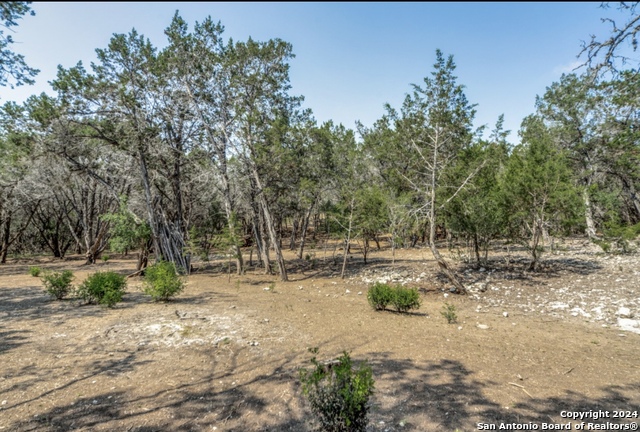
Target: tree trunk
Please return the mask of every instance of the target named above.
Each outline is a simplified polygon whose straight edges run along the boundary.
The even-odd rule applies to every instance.
[[[623,188],[627,194],[633,206],[635,213],[634,221],[640,220],[640,199],[635,188],[633,179],[630,179],[625,176],[619,176],[622,181]]]
[[[18,229],[16,234],[12,238],[10,235],[10,230],[12,218],[11,213],[5,220],[4,228],[0,245],[0,264],[5,264],[8,254],[8,249],[17,239],[21,237],[23,233],[31,223],[35,214],[35,212],[39,205],[39,200],[36,204],[34,209],[30,212],[29,216],[24,224]]]
[[[254,164],[251,164],[251,168],[258,194],[259,202],[262,212],[271,244],[273,246],[280,275],[281,281],[288,281],[288,278],[286,268],[274,222],[266,197],[264,194],[260,178],[256,168]]]
[[[95,239],[92,239],[90,244],[88,244],[87,249],[85,255],[85,264],[89,265],[95,263],[100,255],[105,249],[107,244],[106,239],[108,232],[108,224],[103,224],[100,228],[98,233]]]
[[[369,249],[369,239],[366,237],[365,236],[363,243],[363,249],[364,263],[366,266],[367,262],[367,257]]]
[[[141,175],[149,224],[151,228],[154,254],[156,262],[163,260],[173,262],[178,268],[182,268],[186,274],[190,274],[191,269],[189,256],[184,256],[184,237],[181,231],[181,223],[173,224],[169,223],[162,207],[162,203],[152,198],[150,182],[147,166],[146,158],[142,143],[139,143],[138,152],[139,166],[141,171]]]
[[[3,226],[2,238],[0,246],[0,263],[5,265],[7,258],[10,239],[11,216],[8,216],[5,220]]]
[[[433,256],[437,263],[440,269],[446,276],[454,286],[456,291],[455,292],[459,294],[467,294],[466,289],[460,281],[455,273],[449,268],[448,264],[441,255],[438,250],[435,243],[435,224],[432,224],[432,228],[430,230],[430,237],[429,246]]]
[[[478,237],[477,233],[474,233],[473,237],[474,251],[476,258],[477,265],[480,265],[480,257],[479,244]]]
[[[297,216],[296,214],[293,218],[292,229],[290,240],[290,250],[293,251],[297,248],[295,248],[297,229],[298,231],[299,221]]]
[[[314,214],[314,228],[312,238],[315,242],[316,239],[316,236],[319,230],[320,224],[320,217],[318,212],[317,212],[315,213]]]
[[[159,237],[154,209],[153,206],[153,202],[145,154],[142,143],[139,143],[138,150],[138,157],[141,177],[143,185],[145,201],[149,225],[151,229],[151,235],[156,262],[161,256],[161,251],[159,241]]]
[[[395,224],[393,230],[392,228],[391,239],[392,259],[392,266],[395,265],[395,255],[396,245]]]
[[[537,248],[538,248],[539,243],[542,233],[540,226],[540,220],[534,221],[532,237],[531,242],[531,250],[532,260],[529,265],[527,269],[529,271],[536,271],[538,266],[539,257]]]
[[[583,198],[585,209],[586,233],[589,239],[597,239],[595,224],[593,218],[593,211],[588,190],[586,187],[583,191]]]
[[[313,202],[308,209],[304,217],[303,221],[298,254],[298,259],[302,259],[306,238],[309,222],[310,217],[314,206]]]
[[[436,192],[437,180],[436,169],[438,161],[438,141],[436,137],[436,145],[434,145],[433,158],[433,163],[431,175],[430,201],[429,222],[430,226],[429,233],[429,246],[433,256],[437,262],[440,269],[455,287],[455,292],[459,294],[466,294],[466,289],[457,276],[449,267],[447,263],[440,254],[437,248],[435,240],[436,234]]]
[[[255,186],[252,181],[252,189],[250,197],[250,207],[252,224],[252,228],[260,261],[261,261],[264,269],[264,274],[272,274],[272,270],[269,255],[269,246],[267,240],[268,235],[265,234],[265,231],[262,213],[259,208],[259,204],[255,198]]]
[[[352,224],[354,208],[354,199],[352,198],[350,205],[350,212],[347,236],[345,243],[344,251],[343,262],[341,273],[341,279],[344,279],[345,275],[348,253],[350,246],[351,233],[352,229]]]

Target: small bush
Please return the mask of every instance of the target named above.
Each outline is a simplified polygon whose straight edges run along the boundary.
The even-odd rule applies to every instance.
[[[601,240],[593,240],[593,241],[596,245],[600,246],[603,251],[603,252],[608,253],[611,251],[611,244],[608,242]]]
[[[317,417],[324,431],[331,432],[364,432],[368,423],[369,397],[373,394],[374,384],[371,367],[365,362],[359,364],[357,368],[353,367],[349,354],[345,351],[342,356],[334,362],[327,364],[320,363],[314,356],[311,361],[314,367],[310,370],[300,370],[300,377],[303,393],[309,402],[312,411]],[[311,350],[314,354],[318,352],[317,348]]]
[[[382,283],[375,283],[369,290],[367,294],[367,298],[370,304],[374,309],[379,310],[384,310],[393,300],[394,294],[393,290],[389,285]]]
[[[444,303],[441,313],[442,316],[446,319],[449,324],[453,324],[457,322],[456,306],[452,305],[453,304]]]
[[[412,309],[418,309],[420,306],[420,298],[417,289],[405,288],[399,285],[394,288],[393,292],[393,296],[392,303],[398,312],[406,312]]]
[[[181,292],[184,288],[184,283],[176,271],[175,263],[165,261],[161,261],[145,270],[144,292],[152,297],[154,301],[166,301]]]
[[[63,270],[65,271],[45,274],[42,279],[46,292],[52,296],[59,300],[63,298],[72,291],[72,287],[71,282],[74,278],[73,273],[69,270]]]
[[[29,274],[33,277],[39,277],[42,271],[40,267],[36,266],[33,266],[29,268]]]
[[[101,255],[101,259],[102,261],[106,262],[110,259],[110,255],[106,254],[102,254],[104,255]]]
[[[123,295],[126,289],[126,277],[114,272],[97,272],[88,277],[77,289],[76,295],[88,303],[99,304],[104,306],[111,307],[122,300]]]

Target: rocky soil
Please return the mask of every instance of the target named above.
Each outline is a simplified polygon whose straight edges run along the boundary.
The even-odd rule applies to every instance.
[[[545,256],[539,273],[524,273],[527,258],[523,252],[498,244],[482,268],[466,261],[461,250],[443,251],[470,288],[469,296],[454,295],[426,249],[399,250],[393,263],[390,250],[373,251],[367,266],[355,252],[350,258],[347,279],[339,279],[340,263],[324,256],[319,248],[316,261],[288,259],[291,280],[285,283],[254,268],[241,277],[226,274],[226,262],[199,263],[183,294],[169,303],[154,303],[141,292],[141,278],[130,278],[126,300],[112,309],[83,305],[76,300],[55,301],[46,296],[39,280],[28,275],[29,266],[36,264],[50,270],[72,269],[78,283],[97,269],[131,273],[136,262],[123,257],[93,266],[84,266],[79,258],[56,261],[47,258],[13,261],[0,268],[0,431],[136,431],[315,431],[317,426],[299,388],[298,369],[310,366],[310,347],[319,347],[319,359],[330,360],[347,350],[356,362],[367,360],[373,369],[376,388],[372,401],[369,431],[478,431],[477,424],[525,423],[566,424],[562,411],[640,410],[640,336],[637,332],[640,317],[639,254],[607,255],[580,239],[563,243],[556,253]],[[377,280],[419,288],[423,306],[411,314],[372,310],[367,302],[367,288]],[[450,324],[440,315],[445,303],[455,306],[457,323]],[[637,422],[637,418],[615,419],[614,424]]]

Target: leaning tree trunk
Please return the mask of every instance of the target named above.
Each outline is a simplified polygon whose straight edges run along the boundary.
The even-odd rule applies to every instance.
[[[158,240],[159,254],[162,259],[172,262],[178,267],[183,269],[186,274],[190,274],[191,269],[189,256],[184,255],[185,241],[182,233],[179,227],[167,221],[164,212],[158,210],[157,220],[158,224],[156,231],[158,232]]]
[[[95,264],[99,256],[104,250],[106,248],[107,244],[106,238],[108,234],[108,223],[104,223],[99,226],[98,232],[95,238],[89,234],[85,234],[86,251],[85,256],[85,264],[90,265]],[[84,233],[92,231],[90,226]]]
[[[13,238],[10,236],[10,232],[11,222],[12,217],[10,214],[5,220],[4,228],[0,245],[0,263],[5,264],[7,259],[9,247],[19,238],[20,238],[29,225],[30,225],[35,213],[34,209],[30,214],[26,221],[17,231]],[[38,208],[39,200],[35,207]]]
[[[150,253],[151,249],[153,245],[152,239],[148,239],[141,247],[141,249],[138,255],[136,271],[139,272],[145,269],[148,265],[148,260]]]
[[[430,249],[441,271],[444,273],[454,286],[457,294],[466,294],[466,289],[460,281],[455,273],[449,268],[448,264],[441,255],[438,250],[433,240],[430,240]]]

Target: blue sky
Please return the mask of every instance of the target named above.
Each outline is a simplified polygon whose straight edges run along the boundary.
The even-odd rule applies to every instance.
[[[135,28],[160,48],[165,44],[164,31],[177,9],[190,25],[209,16],[225,25],[225,36],[235,40],[280,38],[292,44],[296,57],[291,63],[292,94],[305,95],[304,107],[312,109],[318,122],[329,120],[353,128],[357,119],[367,127],[384,114],[384,103],[399,107],[412,82],[418,84],[431,72],[436,48],[454,56],[459,84],[465,85],[467,98],[477,105],[476,125],[488,124],[490,130],[500,114],[504,112],[506,128],[512,130],[510,141],[517,142],[517,131],[523,118],[534,111],[535,97],[544,93],[546,87],[577,65],[581,42],[591,35],[607,36],[609,29],[599,18],[619,16],[614,7],[604,11],[597,3],[437,3],[191,3],[187,2],[137,3],[36,3],[32,4],[36,17],[25,16],[14,32],[14,49],[25,56],[28,64],[41,70],[35,85],[0,89],[0,102],[25,100],[31,93],[51,92],[48,82],[55,77],[57,65],[70,68],[80,60],[88,66],[95,58],[95,49],[106,47],[112,33],[126,33]]]

